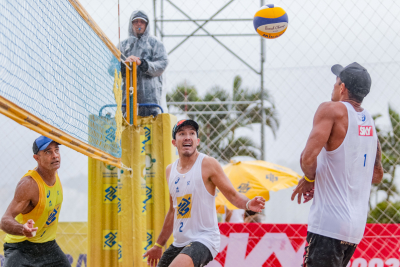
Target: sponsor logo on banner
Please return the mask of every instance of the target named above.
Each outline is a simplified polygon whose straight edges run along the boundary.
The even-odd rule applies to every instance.
[[[142,214],[146,212],[147,210],[147,204],[149,204],[153,203],[153,184],[144,184],[146,185],[142,185],[142,202],[143,206],[142,210]],[[144,190],[144,195],[143,193]]]
[[[270,173],[269,175],[266,175],[266,179],[267,179],[271,182],[279,181],[278,180],[278,176],[273,175],[275,174]]]
[[[156,163],[156,159],[151,157],[153,156],[149,153],[146,153],[145,161],[146,167],[146,179],[155,177],[155,173],[152,169],[154,164]]]
[[[153,239],[154,231],[152,230],[147,230],[146,235],[146,241],[142,241],[143,252],[142,254],[146,253],[149,249],[153,247]],[[143,261],[147,261],[147,258],[143,258]]]
[[[145,142],[145,135],[140,135],[140,141],[142,145],[141,144],[141,148],[140,155],[145,155],[145,145],[143,145]]]
[[[105,139],[106,143],[107,141],[111,143],[115,141],[116,128],[112,126],[107,125],[106,127],[105,134]]]
[[[373,127],[371,126],[360,126],[359,124],[359,136],[373,136]]]
[[[143,135],[141,135],[141,141],[142,145],[141,154],[144,154],[145,152],[145,146],[147,145],[151,145],[152,143],[152,125],[150,124],[146,124],[148,125],[144,125],[145,134]]]
[[[118,178],[118,168],[112,165],[104,163],[102,163],[102,167],[101,169],[102,173],[102,177],[105,178]]]
[[[118,249],[117,242],[117,230],[103,230],[103,250],[116,250]]]
[[[191,214],[192,198],[192,194],[187,194],[181,197],[177,197],[178,206],[177,215],[177,219],[191,218]]]
[[[117,192],[118,184],[103,184],[103,203],[110,204],[118,204]]]
[[[118,215],[120,215],[121,209],[121,200],[119,196],[118,198]]]
[[[44,228],[52,226],[56,220],[59,213],[60,207],[61,204],[57,204],[59,205],[56,205],[54,209],[51,211],[49,211],[49,215],[45,225]]]
[[[238,186],[238,188],[237,188],[239,193],[247,193],[251,188],[249,184],[249,182],[245,183],[243,183]]]
[[[122,242],[118,242],[118,262],[122,262]]]
[[[116,124],[114,118],[101,117],[93,115],[89,115],[89,124],[88,141],[89,145],[93,146],[105,152],[110,154],[115,157],[120,158],[122,152],[120,142],[115,142],[116,130]],[[90,153],[94,153],[95,152],[91,149],[86,150]]]

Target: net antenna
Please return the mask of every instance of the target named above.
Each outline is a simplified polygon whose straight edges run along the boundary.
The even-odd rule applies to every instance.
[[[118,46],[119,50],[121,50],[120,33],[120,4],[119,0],[118,1]],[[125,55],[121,52],[121,57],[125,58],[124,59],[123,61],[121,58],[121,62],[123,62],[123,63],[126,67],[127,68],[130,70],[132,70],[129,66],[129,65],[125,63],[126,58],[127,59]]]

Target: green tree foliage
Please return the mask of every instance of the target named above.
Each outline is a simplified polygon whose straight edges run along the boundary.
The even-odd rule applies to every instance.
[[[396,202],[394,203],[386,201],[381,201],[383,202],[378,203],[376,207],[372,210],[370,212],[367,221],[367,223],[400,223],[400,202]]]
[[[195,87],[191,85],[187,86],[186,83],[179,84],[174,91],[167,95],[167,102],[182,102],[182,104],[175,105],[184,114],[186,110],[188,118],[195,119],[200,125],[200,135],[201,143],[200,150],[204,153],[211,155],[222,161],[228,162],[232,157],[240,155],[258,158],[260,154],[260,149],[255,143],[251,137],[235,137],[235,131],[239,128],[244,127],[248,127],[252,124],[261,123],[261,96],[259,90],[251,90],[242,87],[242,80],[240,76],[235,76],[233,83],[232,95],[226,89],[216,86],[212,88],[202,97],[200,97]],[[272,131],[275,136],[279,126],[278,115],[272,98],[266,89],[263,98],[264,103],[265,123]],[[249,101],[251,102],[236,104],[228,103],[225,101]],[[185,100],[189,102],[199,102],[198,105],[184,104]],[[220,102],[220,104],[209,104],[211,103]]]
[[[368,222],[391,223],[396,223],[400,222],[399,210],[400,206],[400,202],[395,202],[395,197],[399,195],[399,191],[394,182],[395,180],[397,168],[400,163],[400,117],[398,112],[397,112],[389,105],[388,109],[391,125],[390,130],[385,132],[377,126],[376,128],[382,151],[382,163],[384,170],[384,177],[381,183],[373,186],[372,190],[377,194],[380,192],[386,192],[386,199],[378,204],[374,209],[370,211]],[[375,121],[382,115],[380,114],[373,116]]]

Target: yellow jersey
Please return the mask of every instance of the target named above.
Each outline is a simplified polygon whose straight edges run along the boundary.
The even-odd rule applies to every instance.
[[[34,227],[38,227],[36,235],[30,238],[23,236],[13,235],[7,234],[4,241],[8,243],[18,243],[27,240],[34,243],[42,243],[54,240],[56,236],[59,215],[61,210],[61,206],[63,199],[63,195],[62,186],[57,173],[56,175],[56,183],[52,186],[48,186],[43,180],[36,170],[31,170],[23,176],[30,176],[35,180],[39,189],[39,201],[33,210],[26,214],[20,214],[16,216],[15,220],[21,224],[25,224],[30,218],[35,222]]]

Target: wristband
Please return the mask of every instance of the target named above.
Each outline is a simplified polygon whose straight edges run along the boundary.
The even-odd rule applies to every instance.
[[[246,204],[246,210],[249,210],[249,204],[251,200],[249,200]]]
[[[315,182],[315,178],[314,180],[311,180],[304,175],[305,180],[309,182]]]
[[[163,246],[159,245],[161,244],[155,243],[155,247],[156,246],[160,248],[163,248]]]

